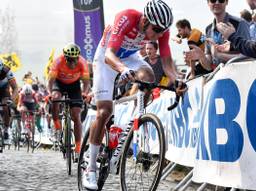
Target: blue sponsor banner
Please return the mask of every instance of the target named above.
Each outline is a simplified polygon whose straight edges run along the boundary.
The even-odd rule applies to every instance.
[[[75,38],[75,43],[79,45],[81,49],[81,53],[84,58],[91,63],[92,63],[95,52],[102,35],[104,28],[103,0],[73,0],[74,10],[74,16]]]

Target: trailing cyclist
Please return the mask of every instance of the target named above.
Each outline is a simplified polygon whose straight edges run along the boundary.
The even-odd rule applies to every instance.
[[[154,82],[154,75],[150,66],[138,55],[137,51],[141,49],[148,40],[154,41],[158,40],[161,57],[164,71],[172,83],[176,80],[176,73],[171,55],[169,44],[169,28],[173,22],[173,18],[171,10],[167,4],[160,0],[151,0],[146,5],[144,9],[144,14],[136,10],[130,9],[122,11],[116,15],[114,25],[106,27],[102,39],[98,46],[94,59],[94,95],[96,99],[97,110],[96,119],[90,129],[90,158],[88,167],[85,174],[83,177],[83,186],[89,189],[97,190],[98,188],[96,178],[96,159],[104,134],[104,128],[112,113],[113,108],[112,101],[112,97],[115,77],[119,73],[121,74],[121,78],[124,81],[134,80],[134,71],[139,79],[145,81]]]
[[[15,77],[9,67],[5,66],[2,61],[1,59],[0,62],[0,102],[3,104],[8,104],[8,101],[11,100],[13,101],[11,102],[15,102],[16,99],[18,94],[18,88]],[[1,113],[4,123],[4,142],[7,143],[9,138],[8,127],[9,129],[10,121],[10,111],[7,105],[5,106],[3,106],[3,110]]]
[[[19,94],[19,98],[17,108],[18,106],[18,111],[20,111],[21,115],[21,119],[24,125],[26,118],[25,112],[35,112],[36,108],[37,110],[38,101],[36,97],[35,93],[33,90],[31,85],[29,84],[24,84],[21,91]],[[31,129],[26,129],[26,127],[24,127],[25,133],[29,133],[30,134]],[[32,116],[32,122],[34,125],[34,119]]]
[[[58,100],[62,97],[65,91],[70,99],[82,99],[82,92],[86,95],[89,91],[90,88],[89,73],[88,65],[86,61],[80,54],[80,48],[75,44],[67,44],[63,49],[63,53],[54,61],[53,65],[50,70],[49,74],[48,89],[51,97],[53,101]],[[81,131],[82,127],[80,115],[81,111],[82,105],[81,103],[70,103],[71,111],[71,117],[74,123],[75,147],[75,161],[77,161],[79,155],[81,143]],[[59,117],[59,103],[53,103],[52,108],[52,115],[54,126],[59,137],[62,128],[61,123]],[[81,81],[82,83],[82,91],[81,88]]]

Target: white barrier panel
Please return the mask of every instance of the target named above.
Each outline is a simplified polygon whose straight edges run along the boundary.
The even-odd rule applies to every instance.
[[[201,109],[202,91],[203,77],[194,80],[188,83],[188,91],[185,95],[183,100],[179,103],[178,107],[171,111],[164,112],[166,113],[164,116],[167,126],[166,139],[168,147],[166,154],[166,158],[169,160],[182,165],[187,166],[193,167],[196,154],[196,146],[198,138],[200,117]],[[161,112],[156,114],[159,116]],[[166,97],[166,100],[171,99]],[[167,106],[171,105],[169,103]]]
[[[167,111],[167,107],[174,101],[175,97],[170,92],[166,91],[147,108],[147,112],[156,114],[161,120],[165,128],[167,147],[166,158],[176,163],[187,166],[195,166],[194,170],[193,181],[198,182],[205,182],[222,186],[239,188],[252,190],[256,189],[256,153],[256,82],[255,78],[256,70],[256,62],[250,62],[246,63],[239,63],[221,68],[214,78],[203,87],[203,78],[196,79],[188,83],[189,89],[184,98],[183,102],[176,108],[172,111]],[[115,111],[116,119],[115,123],[121,126],[126,124],[129,120],[132,114],[133,103],[118,106]],[[155,137],[153,132],[150,133],[152,139]]]
[[[193,180],[197,182],[206,182],[217,185],[254,190],[256,189],[256,178],[255,174],[256,170],[256,98],[256,62],[250,62],[246,63],[238,63],[224,67],[214,77],[204,88],[204,100],[202,114],[200,124],[200,129],[195,166],[194,171]]]

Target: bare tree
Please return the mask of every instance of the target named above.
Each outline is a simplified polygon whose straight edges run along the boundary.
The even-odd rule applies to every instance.
[[[14,52],[18,53],[17,42],[17,33],[15,25],[15,20],[14,11],[9,7],[8,7],[4,10],[0,10],[0,53],[9,53]]]

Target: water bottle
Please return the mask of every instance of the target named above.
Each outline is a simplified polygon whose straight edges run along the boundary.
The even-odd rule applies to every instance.
[[[122,128],[119,127],[115,125],[113,125],[110,127],[109,134],[109,147],[110,149],[114,149],[116,148],[118,144],[118,140],[122,132]]]
[[[130,130],[133,126],[133,121],[132,121],[127,125],[126,125],[124,130],[121,130],[123,131],[119,134],[119,138],[117,144],[117,145],[113,153],[112,157],[110,161],[110,173],[113,174],[117,174],[117,171],[118,167],[117,169],[118,164],[121,154],[122,149],[129,132],[130,132]]]

